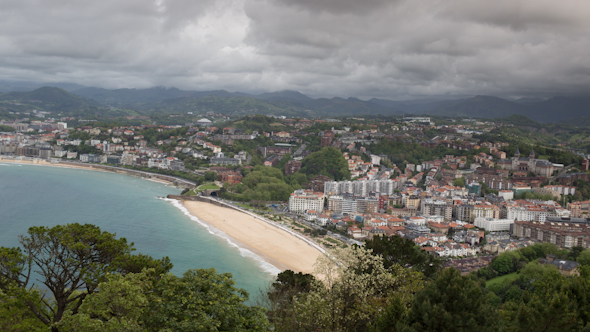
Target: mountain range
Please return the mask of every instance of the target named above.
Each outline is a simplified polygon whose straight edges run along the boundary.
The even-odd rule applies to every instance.
[[[479,95],[467,98],[448,99],[436,98],[399,101],[380,99],[361,100],[357,98],[312,98],[296,91],[282,91],[258,94],[252,94],[222,90],[202,91],[189,91],[172,88],[157,87],[145,89],[107,89],[78,86],[74,84],[61,83],[56,87],[43,87],[36,89],[34,84],[20,85],[18,91],[0,93],[0,100],[6,109],[6,101],[34,104],[46,110],[60,110],[67,112],[81,108],[122,108],[141,112],[174,113],[204,113],[209,111],[234,115],[260,114],[275,115],[324,117],[358,115],[412,115],[455,116],[473,118],[500,118],[512,115],[522,115],[539,122],[564,122],[575,124],[579,121],[587,125],[590,114],[590,96],[569,97],[558,96],[544,100],[536,98],[523,98],[516,100],[509,100],[491,96]],[[8,84],[0,82],[0,87],[9,88]]]

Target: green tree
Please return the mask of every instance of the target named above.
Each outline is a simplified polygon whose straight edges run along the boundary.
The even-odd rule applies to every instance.
[[[413,241],[397,236],[390,237],[375,237],[371,240],[367,240],[365,244],[366,248],[371,250],[372,254],[382,257],[385,268],[388,268],[395,264],[421,272],[427,277],[434,276],[438,270],[442,265],[442,260],[420,249]]]
[[[442,271],[436,279],[428,284],[420,291],[416,295],[412,301],[406,323],[411,331],[435,331],[439,332],[450,331],[496,331],[498,328],[497,313],[495,309],[489,305],[480,285],[469,277],[461,276],[459,271],[451,267]]]
[[[312,290],[312,285],[316,280],[311,274],[296,273],[291,270],[287,270],[278,274],[278,275],[275,281],[269,288],[265,295],[267,300],[264,306],[269,309],[267,315],[271,323],[274,323],[279,325],[283,322],[288,320],[288,317],[291,313],[293,301]]]
[[[512,260],[508,255],[504,255],[502,254],[497,257],[494,260],[491,265],[500,275],[502,275],[510,273],[514,271],[514,265]]]
[[[463,177],[459,178],[455,178],[457,179],[453,180],[453,186],[464,187],[465,187],[465,178]]]
[[[131,273],[125,276],[118,274],[108,275],[105,281],[99,284],[98,291],[88,296],[83,302],[76,314],[71,310],[67,310],[62,320],[54,325],[61,331],[113,332],[120,331],[142,331],[141,320],[145,314],[149,299],[148,298],[149,280],[147,274],[143,273]]]
[[[13,286],[21,292],[20,296],[25,300],[32,313],[44,324],[49,325],[60,321],[66,309],[77,312],[86,296],[94,292],[100,282],[104,281],[107,274],[111,272],[127,273],[131,270],[140,270],[145,266],[159,267],[161,271],[166,272],[172,267],[167,258],[160,261],[146,256],[132,256],[133,243],[128,244],[125,238],[116,239],[115,234],[101,231],[99,227],[89,224],[81,225],[76,223],[51,227],[30,227],[27,236],[18,237],[22,248],[0,248],[0,286],[4,291]],[[39,276],[39,281],[53,297],[49,299],[42,297],[37,299],[29,293],[40,285],[35,283],[36,278],[32,274],[34,270]]]
[[[140,274],[110,275],[99,287],[100,291],[92,294],[85,299],[77,314],[67,310],[63,320],[55,325],[62,331],[110,331],[114,332],[119,331],[267,331],[268,322],[262,308],[246,306],[243,302],[249,298],[247,292],[241,289],[236,289],[230,274],[219,274],[212,268],[186,271],[180,278],[171,274],[159,275],[152,270],[145,270]]]
[[[590,266],[590,251],[588,250],[583,250],[579,255],[576,260],[579,263],[584,266]]]
[[[338,181],[346,179],[350,179],[350,172],[348,169],[348,165],[341,151],[332,147],[325,147],[318,151],[313,153],[303,159],[300,172],[309,176],[320,175],[326,175]]]
[[[371,254],[370,250],[360,247],[349,247],[345,249],[334,249],[329,256],[322,256],[316,264],[315,273],[322,276],[322,280],[314,282],[311,290],[300,297],[294,299],[292,307],[285,319],[275,323],[275,329],[279,331],[360,331],[365,330],[374,325],[377,317],[381,315],[396,296],[405,306],[410,301],[413,293],[421,287],[421,274],[402,267],[396,264],[387,269],[383,265],[383,258]]]
[[[18,287],[14,284],[4,287],[0,291],[0,330],[14,332],[47,331],[47,326],[40,321],[33,313],[27,303],[39,303],[41,298],[41,291],[33,290],[27,292]],[[38,307],[34,310],[42,311],[42,307]]]
[[[214,268],[207,269],[187,270],[180,279],[170,274],[166,275],[158,282],[153,295],[156,299],[149,301],[147,316],[144,317],[144,323],[148,331],[160,331],[166,329],[178,331],[265,331],[268,324],[263,308],[249,307],[243,303],[248,300],[248,294],[245,290],[236,288],[230,273],[217,274]]]
[[[589,328],[590,314],[590,283],[588,279],[579,277],[564,277],[554,265],[542,265],[536,262],[532,262],[519,272],[519,279],[506,286],[505,302],[500,311],[505,324],[505,331],[581,331]]]
[[[204,177],[205,180],[208,181],[215,181],[217,178],[217,173],[215,172],[205,172]]]

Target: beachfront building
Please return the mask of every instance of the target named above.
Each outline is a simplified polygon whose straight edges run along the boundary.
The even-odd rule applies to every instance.
[[[328,208],[329,210],[339,214],[347,215],[359,213],[377,213],[379,209],[379,199],[372,197],[366,197],[356,196],[349,194],[344,194],[342,195],[333,195],[328,198]]]
[[[371,192],[377,192],[383,195],[392,195],[398,184],[392,180],[387,179],[385,180],[367,180],[345,181],[327,181],[324,185],[324,194],[337,195],[348,193],[360,196],[366,196]]]
[[[289,210],[292,212],[304,212],[308,210],[314,210],[320,214],[324,209],[324,194],[319,192],[315,192],[311,190],[302,190],[297,190],[293,193],[291,195],[289,199]]]

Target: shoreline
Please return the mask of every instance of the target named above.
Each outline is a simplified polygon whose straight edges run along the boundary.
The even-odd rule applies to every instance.
[[[313,273],[313,266],[316,260],[322,253],[318,248],[303,240],[300,235],[294,234],[271,222],[265,221],[259,216],[253,216],[246,212],[242,212],[231,208],[218,206],[211,203],[191,201],[173,200],[186,210],[185,214],[196,219],[212,234],[220,237],[239,250],[242,256],[251,258],[258,262],[262,269],[268,273],[276,275],[280,271],[289,269],[296,272]],[[0,157],[0,163],[49,167],[58,167],[121,174],[103,169],[66,163],[51,163],[42,159],[24,160],[5,159]],[[146,180],[166,185],[175,186],[170,182],[158,179],[152,179],[135,176]],[[242,223],[231,222],[238,220]],[[122,174],[132,176],[132,174]]]
[[[313,266],[322,252],[305,241],[276,226],[271,225],[266,222],[242,212],[230,208],[218,206],[207,202],[191,201],[177,201],[187,209],[190,214],[202,222],[221,232],[238,246],[250,251],[282,271],[289,269],[296,272],[313,273]]]
[[[159,183],[164,185],[177,187],[172,182],[160,179],[145,178],[139,176],[135,176],[129,173],[123,173],[110,171],[96,167],[92,167],[92,164],[84,164],[88,166],[77,165],[72,163],[52,163],[42,159],[24,160],[7,159],[0,156],[0,163],[15,164],[37,166],[51,167],[68,168],[101,172],[108,173],[120,174],[144,179],[145,180]]]

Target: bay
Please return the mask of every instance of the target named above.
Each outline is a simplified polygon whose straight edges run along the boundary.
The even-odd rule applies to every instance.
[[[178,202],[159,198],[171,194],[179,194],[180,189],[159,183],[120,174],[58,167],[0,163],[0,246],[9,247],[18,246],[18,235],[25,234],[30,226],[51,226],[70,223],[90,223],[134,243],[136,251],[158,258],[168,256],[174,265],[172,272],[179,276],[188,269],[213,267],[219,272],[227,272],[232,274],[237,287],[247,289],[252,300],[273,280],[278,270],[252,253],[233,244],[223,233],[209,227],[190,215]]]

